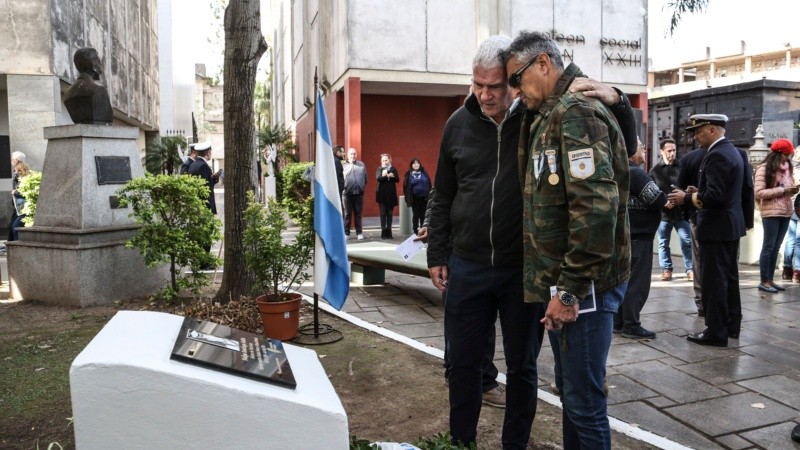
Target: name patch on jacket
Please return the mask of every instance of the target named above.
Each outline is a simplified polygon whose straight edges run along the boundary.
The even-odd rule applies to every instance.
[[[592,175],[595,171],[594,154],[592,148],[586,148],[568,152],[568,157],[570,165],[570,173],[572,177],[579,179],[585,179]]]

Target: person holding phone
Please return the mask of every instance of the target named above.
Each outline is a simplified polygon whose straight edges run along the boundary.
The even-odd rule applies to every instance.
[[[755,198],[760,204],[760,210],[764,232],[761,252],[759,261],[761,280],[758,289],[764,292],[775,293],[786,290],[783,286],[774,283],[773,279],[777,261],[778,251],[787,231],[793,211],[792,197],[798,193],[798,186],[794,185],[793,166],[790,160],[794,152],[794,145],[787,139],[781,138],[772,143],[770,148],[771,152],[758,167],[755,174]]]
[[[381,154],[381,164],[376,173],[377,184],[376,193],[376,202],[379,204],[381,228],[381,239],[392,239],[392,223],[393,209],[398,203],[398,198],[395,186],[399,181],[399,174],[397,170],[391,163],[391,157],[388,153]]]

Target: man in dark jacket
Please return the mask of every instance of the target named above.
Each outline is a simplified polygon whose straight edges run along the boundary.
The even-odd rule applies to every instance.
[[[661,210],[661,221],[658,229],[659,249],[659,263],[662,270],[661,280],[670,281],[673,276],[673,266],[670,247],[670,238],[674,227],[679,237],[687,277],[691,282],[694,278],[692,254],[691,250],[692,246],[691,228],[689,223],[684,218],[680,207]],[[665,139],[660,142],[661,161],[650,170],[649,174],[661,191],[667,193],[671,191],[671,186],[677,183],[679,171],[675,141],[671,139]]]
[[[211,157],[211,142],[196,143],[195,149],[197,156],[195,160],[189,168],[188,175],[198,176],[206,181],[209,191],[207,205],[213,214],[217,214],[217,210],[215,201],[214,186],[219,180],[220,172],[212,173],[212,169],[207,162]],[[211,244],[204,245],[207,252],[211,250]]]
[[[188,174],[189,169],[194,162],[196,158],[195,143],[189,145],[189,153],[186,158],[186,159],[182,164],[179,169],[179,174],[183,175],[184,174]]]
[[[644,145],[640,142],[634,154],[629,157],[630,179],[630,192],[627,204],[630,224],[631,248],[631,274],[622,304],[615,317],[614,324],[614,333],[621,332],[623,337],[635,339],[652,339],[656,337],[655,333],[642,327],[640,320],[640,313],[649,295],[651,284],[651,275],[653,263],[652,250],[654,237],[660,223],[662,207],[673,208],[672,204],[668,202],[666,195],[639,165],[645,161]]]
[[[509,38],[494,35],[481,44],[473,61],[472,95],[448,120],[443,133],[435,181],[436,192],[429,228],[428,266],[433,284],[446,295],[445,310],[445,336],[449,361],[450,429],[453,442],[474,443],[481,404],[482,352],[499,313],[507,367],[507,385],[506,408],[502,440],[504,448],[526,448],[536,410],[537,394],[536,358],[540,349],[543,330],[539,322],[543,315],[543,304],[523,303],[522,270],[522,197],[517,174],[517,148],[523,104],[513,101],[499,54],[511,43]],[[622,104],[616,108],[635,145],[635,121],[626,98],[606,85],[586,82],[580,90],[599,97],[611,93],[602,100]]]
[[[686,338],[691,342],[703,345],[726,347],[729,338],[738,339],[742,319],[737,261],[740,238],[745,235],[746,225],[742,204],[745,180],[745,167],[740,153],[725,136],[725,125],[728,120],[727,116],[720,114],[698,114],[690,117],[690,126],[685,129],[692,132],[699,146],[707,150],[700,167],[697,187],[687,187],[686,191],[675,189],[669,195],[669,200],[678,204],[692,203],[697,210],[697,235],[700,245],[702,282],[706,329],[701,332],[689,334]]]
[[[342,161],[345,151],[343,146],[338,145],[333,148],[335,171],[336,169],[337,180],[339,191],[340,197],[344,189],[344,179]]]
[[[697,210],[692,203],[683,204],[683,210],[691,225],[692,241],[692,256],[694,267],[693,289],[695,294],[694,300],[696,305],[699,317],[705,316],[702,300],[702,279],[700,247],[697,238]],[[753,171],[745,151],[737,148],[742,159],[744,167],[741,200],[745,226],[748,230],[754,228],[754,190]],[[691,151],[680,160],[680,169],[677,183],[674,184],[684,190],[689,186],[699,186],[699,176],[700,166],[706,154],[705,148],[698,148]]]

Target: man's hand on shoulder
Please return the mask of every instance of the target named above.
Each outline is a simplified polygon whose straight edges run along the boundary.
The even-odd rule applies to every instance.
[[[604,104],[607,106],[611,106],[620,102],[621,98],[620,94],[611,86],[590,78],[576,78],[570,86],[569,91],[571,93],[581,92],[585,96],[599,99]]]

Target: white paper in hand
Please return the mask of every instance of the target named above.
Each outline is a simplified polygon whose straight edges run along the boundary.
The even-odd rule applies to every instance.
[[[396,250],[399,254],[403,260],[407,261],[414,257],[418,252],[424,248],[424,243],[421,241],[415,241],[416,235],[412,234],[409,238],[397,246]]]

